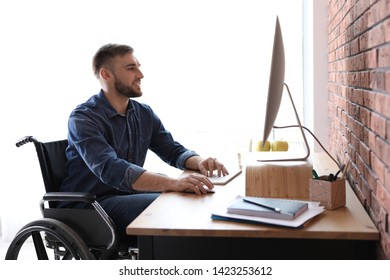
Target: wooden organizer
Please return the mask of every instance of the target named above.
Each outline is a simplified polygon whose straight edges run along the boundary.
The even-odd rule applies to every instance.
[[[323,176],[317,179],[310,179],[310,200],[319,201],[321,205],[325,207],[325,209],[332,210],[345,206],[346,202],[346,197],[345,180],[344,178],[338,179],[335,181],[327,181],[326,178],[328,176]]]
[[[310,159],[302,161],[285,161],[263,162],[255,162],[246,166],[246,184],[245,195],[248,196],[265,197],[282,198],[301,199],[308,200],[310,197],[310,180],[312,177],[312,172],[313,166]]]

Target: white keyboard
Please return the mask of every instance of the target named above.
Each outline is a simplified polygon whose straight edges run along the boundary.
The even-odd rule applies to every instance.
[[[241,169],[236,169],[238,170],[229,170],[229,174],[224,176],[219,176],[214,172],[213,176],[207,178],[215,185],[224,185],[228,183],[243,172],[242,171]]]

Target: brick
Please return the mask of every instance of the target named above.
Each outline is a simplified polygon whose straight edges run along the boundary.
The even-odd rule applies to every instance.
[[[377,197],[379,201],[381,201],[382,208],[383,207],[386,211],[388,213],[390,213],[390,193],[387,191],[386,190],[383,185],[379,183],[377,187]]]
[[[380,115],[374,112],[372,112],[371,115],[371,121],[370,128],[378,135],[383,138],[387,137],[386,136],[386,119]]]
[[[362,159],[365,163],[369,165],[371,161],[370,158],[370,154],[371,150],[368,145],[367,146],[364,142],[360,142],[359,145],[359,153]]]
[[[354,123],[355,120],[348,115],[347,114],[346,121],[346,126],[349,130],[353,131]]]
[[[358,19],[358,20],[353,23],[353,27],[354,37],[358,37],[360,35],[366,30],[367,30],[367,16],[363,16]]]
[[[389,12],[389,2],[386,0],[379,0],[372,6],[373,16],[373,20],[374,18],[375,22],[379,22],[381,21],[388,16]]]
[[[364,91],[363,98],[363,105],[367,108],[372,109],[374,107],[375,103],[375,98],[376,96],[374,92],[370,91]]]
[[[386,232],[388,232],[388,213],[386,209],[382,207],[382,202],[381,197],[377,197],[374,195],[371,196],[371,203],[370,203],[372,214],[371,212],[372,218],[377,227],[379,231]]]
[[[355,120],[353,124],[353,130],[356,135],[357,136],[359,140],[363,140],[364,138],[364,127],[362,123],[358,121]]]
[[[350,93],[350,88],[349,88],[345,86],[340,86],[338,87],[341,97],[348,98],[348,97]]]
[[[376,153],[372,153],[371,155],[372,161],[372,169],[375,174],[380,182],[383,183],[384,181],[384,172],[385,166],[383,162],[377,157]]]
[[[364,104],[363,101],[363,94],[364,94],[363,90],[357,89],[353,89],[350,97],[350,100],[355,103],[359,105],[363,105]]]
[[[339,60],[342,59],[346,57],[344,50],[345,50],[345,47],[340,47],[342,48],[339,48],[331,52],[332,58],[334,59],[330,60],[329,61]]]
[[[357,170],[360,175],[359,178],[358,179],[359,185],[361,188],[360,184],[361,185],[360,179],[361,180],[360,176],[362,176],[364,173],[364,164],[365,164],[363,160],[360,155],[357,155],[356,158],[355,162]]]
[[[367,202],[367,198],[365,197],[364,196],[361,191],[359,187],[356,185],[355,181],[349,181],[350,185],[354,191],[355,194],[360,202],[363,206],[364,207],[366,207]]]
[[[385,43],[385,41],[384,34],[385,34],[383,25],[379,25],[368,31],[367,46],[369,48],[373,48]]]
[[[378,63],[377,62],[377,49],[372,49],[374,50],[367,51],[365,54],[365,65],[366,69],[372,69],[377,68]]]
[[[378,113],[384,116],[385,117],[390,118],[390,95],[378,93],[375,98],[374,103],[373,109]]]
[[[357,38],[350,42],[352,43],[348,44],[350,49],[350,53],[351,55],[355,55],[360,53],[359,38]],[[345,57],[347,56],[342,56]]]
[[[390,93],[390,71],[386,71],[385,74],[385,91],[388,93]]]
[[[365,126],[369,126],[370,124],[370,122],[371,112],[367,109],[363,107],[360,107],[359,111],[360,115],[359,114],[359,119],[362,123]],[[367,141],[366,143],[368,143]]]
[[[359,151],[359,146],[360,142],[358,138],[355,134],[351,133],[350,136],[351,136],[349,141],[348,141],[351,147],[354,151]],[[361,170],[360,168],[359,170]]]
[[[390,141],[390,120],[387,120],[386,123],[386,137],[385,137],[387,141]]]
[[[338,46],[340,46],[345,44],[349,42],[353,39],[353,31],[349,28],[347,28],[346,30],[345,25],[341,26],[340,27],[341,36],[338,37]]]
[[[357,86],[364,88],[368,88],[370,84],[370,73],[369,71],[365,71],[363,72],[359,72],[358,75],[358,81]]]
[[[389,164],[390,160],[390,143],[386,142],[386,141],[379,137],[376,137],[375,149],[375,153],[376,153],[379,159],[388,164]]]
[[[378,179],[376,175],[370,167],[371,166],[367,166],[364,176],[367,181],[368,184],[373,191],[376,194],[377,182]],[[371,150],[370,153],[371,155]],[[370,160],[371,162],[371,159]]]
[[[390,167],[386,167],[384,171],[384,186],[386,190],[386,191],[390,193]]]
[[[390,41],[390,19],[387,19],[384,23],[385,35],[385,39],[386,43],[389,43]]]
[[[389,67],[390,65],[390,45],[387,45],[378,49],[378,67]]]
[[[373,11],[374,10],[370,9],[366,12],[367,18],[367,29],[369,29],[374,23],[375,25],[375,20],[373,15]]]
[[[372,190],[368,185],[367,183],[364,179],[362,175],[361,174],[358,178],[358,185],[361,192],[366,199],[367,202],[366,207],[371,207],[371,199],[373,191]]]
[[[347,73],[338,73],[337,77],[337,81],[343,84],[346,84],[347,83],[348,75]]]
[[[378,201],[378,199],[375,194],[372,194],[371,197],[371,199],[369,203],[370,209],[372,211],[371,215],[374,220],[374,222],[376,225],[381,224],[380,214],[381,212],[382,207],[381,206],[380,201]]]
[[[355,119],[358,119],[360,115],[359,108],[361,107],[351,102],[346,101],[348,102],[346,102],[347,107],[347,111],[350,115],[351,116]]]
[[[367,11],[371,4],[370,5],[370,1],[355,1],[355,3],[354,7],[355,7],[357,11],[356,13],[359,18],[360,16],[366,20],[367,22]],[[367,24],[366,22],[365,26],[366,30],[368,28]]]
[[[380,248],[378,248],[378,252],[379,251],[377,254],[379,259],[383,260],[387,259],[388,261],[390,254],[390,235],[387,230],[387,234],[381,234],[380,244]]]
[[[376,140],[376,136],[371,130],[366,127],[364,129],[364,143],[366,143],[370,149],[370,150],[375,151]]]
[[[359,54],[358,54],[351,59],[351,63],[350,67],[351,69],[349,70],[355,71],[364,70],[365,68],[365,54],[363,53]]]
[[[385,90],[385,72],[381,71],[371,71],[370,74],[370,88],[377,90]]]
[[[359,43],[360,49],[362,52],[368,49],[369,48],[368,45],[368,32],[363,33],[360,37],[359,35]]]
[[[337,59],[338,59],[337,55],[337,51],[332,51],[328,53],[328,63],[336,60]]]

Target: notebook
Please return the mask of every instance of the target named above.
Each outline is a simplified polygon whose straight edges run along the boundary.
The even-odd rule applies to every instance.
[[[246,197],[238,196],[231,205],[228,205],[227,212],[231,214],[235,214],[253,216],[278,219],[292,220],[299,216],[303,213],[308,209],[308,203],[303,201],[283,199],[272,198],[254,197]]]

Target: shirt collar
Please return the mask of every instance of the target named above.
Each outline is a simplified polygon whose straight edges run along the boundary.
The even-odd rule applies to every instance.
[[[112,106],[109,102],[104,94],[103,90],[100,90],[99,94],[98,95],[99,99],[101,99],[103,103],[104,107],[104,109],[109,117],[111,118],[115,116],[123,116],[117,112]],[[129,99],[129,101],[127,111],[127,115],[133,111],[134,111],[134,107],[133,103],[131,99]]]

